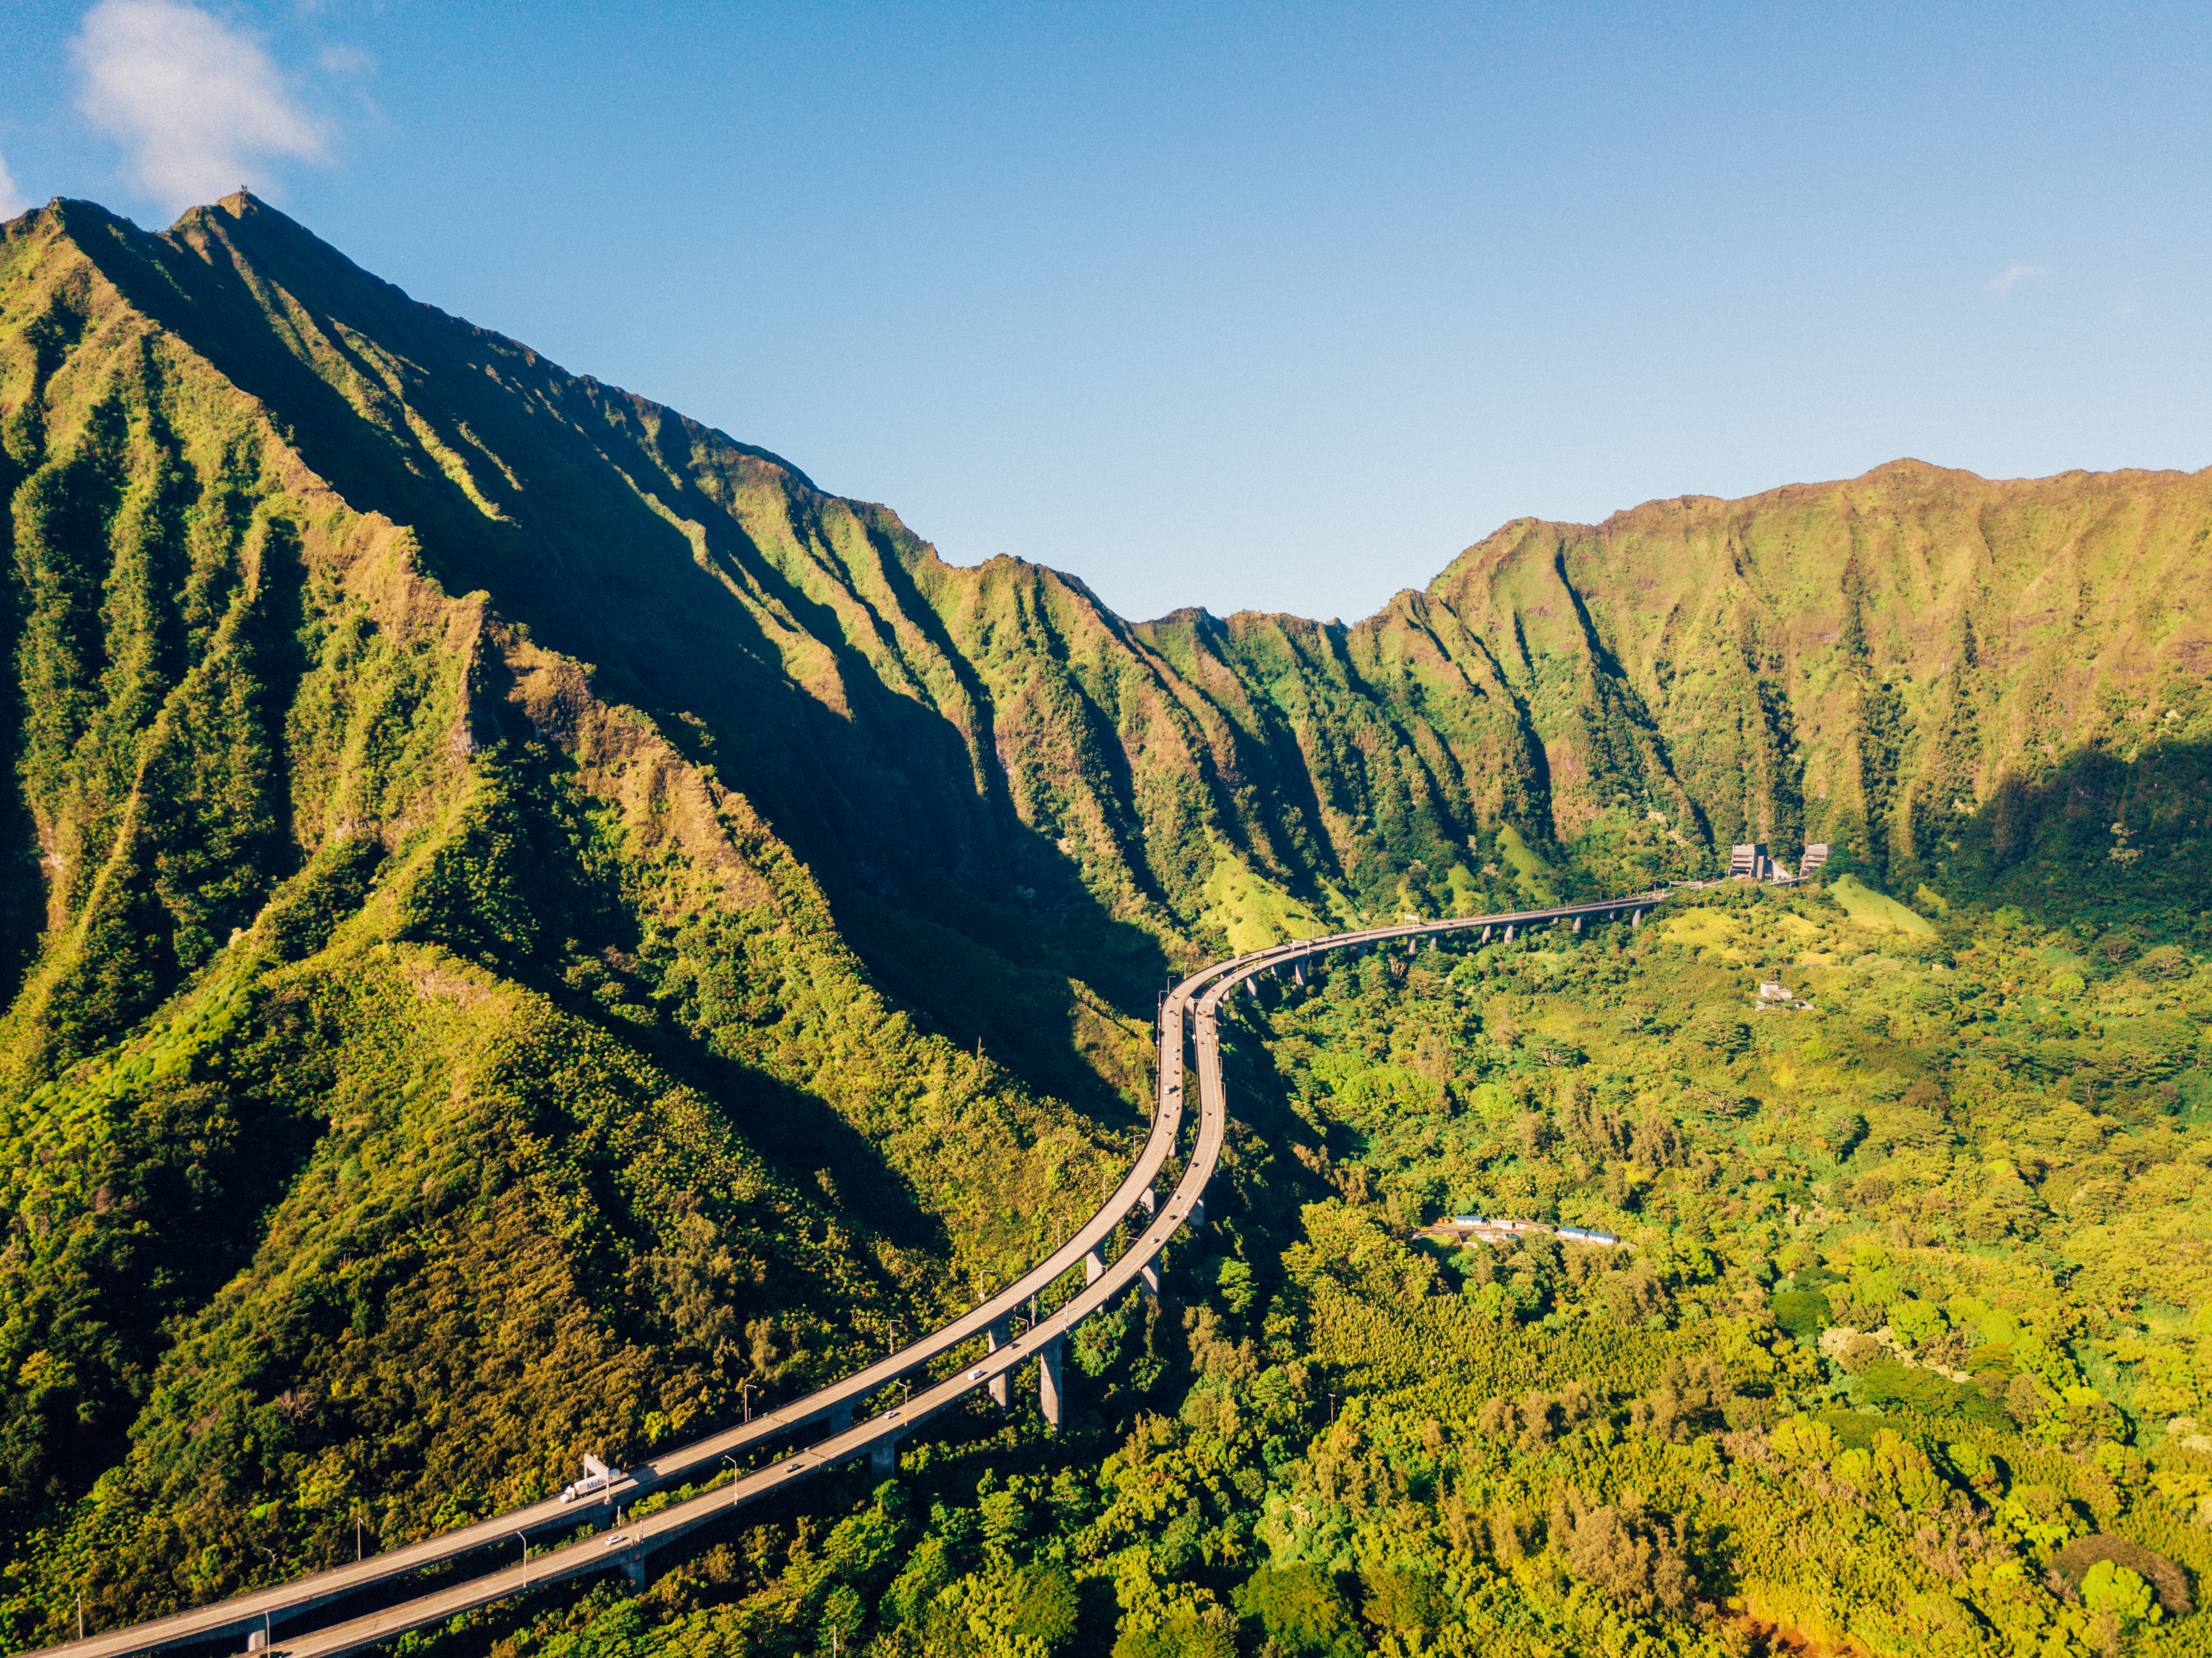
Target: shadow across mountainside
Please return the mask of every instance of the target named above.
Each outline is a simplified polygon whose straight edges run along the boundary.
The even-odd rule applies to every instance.
[[[83,238],[121,291],[282,418],[290,442],[353,508],[410,528],[427,570],[450,592],[481,591],[540,646],[590,664],[596,693],[644,711],[677,748],[748,796],[840,901],[862,895],[953,926],[1014,962],[1017,977],[1087,963],[1124,1010],[1142,1009],[1165,963],[1158,940],[1114,919],[1011,807],[991,740],[989,705],[902,564],[920,549],[887,511],[823,496],[787,462],[595,382],[568,376],[525,348],[416,303],[250,197],[188,216],[169,238],[143,237],[112,220]],[[1009,1014],[999,1035],[1032,1050],[1070,1095],[1099,1086],[1089,1068],[1052,1065],[1028,1021]],[[965,1036],[982,1015],[948,1009],[939,1021]]]
[[[1923,872],[1938,892],[1982,908],[2010,908],[2043,926],[2145,926],[2164,935],[2194,932],[2202,941],[2204,915],[2212,909],[2212,742],[2158,742],[2154,735],[2136,751],[2121,755],[2102,747],[2076,751],[2044,773],[2002,777],[1990,799],[1960,822],[1954,836],[1933,848],[1923,864],[1905,866],[1906,876]]]

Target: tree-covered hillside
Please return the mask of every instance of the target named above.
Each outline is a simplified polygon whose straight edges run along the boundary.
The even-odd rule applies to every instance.
[[[1189,613],[1133,624],[1040,563],[948,564],[884,507],[824,495],[792,465],[417,302],[243,193],[150,234],[88,203],[59,202],[0,227],[0,494],[14,564],[0,611],[0,811],[19,853],[0,865],[0,1629],[12,1645],[152,1615],[543,1495],[589,1449],[624,1457],[797,1393],[1003,1284],[1104,1190],[1142,1123],[1153,992],[1176,967],[1374,914],[1462,913],[1711,872],[1735,838],[1833,842],[1834,902],[1929,933],[1903,953],[1806,944],[1778,911],[1715,908],[1618,949],[1497,955],[1328,995],[1240,1038],[1251,1111],[1225,1248],[1182,1281],[1212,1311],[1130,1308],[1085,1333],[1096,1421],[1063,1448],[917,1448],[915,1473],[1027,1465],[1024,1520],[975,1520],[865,1509],[866,1570],[826,1571],[813,1517],[786,1516],[674,1573],[731,1649],[796,1650],[826,1627],[928,1645],[1066,1588],[1106,1641],[1260,1639],[1272,1595],[1458,1609],[1480,1572],[1437,1554],[1437,1585],[1346,1589],[1370,1561],[1354,1515],[1323,1552],[1286,1520],[1334,1376],[1384,1414],[1407,1378],[1353,1363],[1432,1340],[1497,1384],[1418,1430],[1430,1485],[1361,1450],[1373,1492],[1437,1502],[1521,1430],[1482,1414],[1498,1388],[1580,1385],[1598,1464],[1665,1370],[1686,1309],[1735,1296],[1778,1374],[1730,1371],[1741,1435],[1885,1401],[1845,1379],[1927,1369],[1820,1339],[1893,1303],[1832,1287],[1887,1271],[1960,1330],[2094,1281],[2167,1376],[2193,1375],[2197,962],[2212,808],[2203,667],[2212,475],[2118,474],[1998,483],[1904,461],[1850,483],[1649,505],[1594,527],[1514,523],[1363,623]],[[1643,1484],[1632,1513],[1593,1467],[1572,1489],[1528,1474],[1522,1503],[1492,1559],[1508,1576],[1590,1521],[1646,1560],[1727,1558],[1673,1485]],[[1411,1230],[1470,1203],[1618,1218],[1652,1270],[1421,1256]],[[1691,1007],[1717,984],[1802,955],[1839,985],[1796,1058],[1760,1057],[1773,1027]],[[1192,1461],[1175,1497],[1114,1523],[1188,1539],[1131,1577],[1103,1540],[1066,1544],[1156,1451]],[[2130,1424],[2051,1454],[2154,1449],[2155,1413],[2095,1368],[2093,1321],[2045,1328],[2050,1389],[2091,1387]],[[1644,1608],[1718,1640],[1729,1598],[1859,1631],[1855,1613],[1738,1592],[1702,1564]],[[2015,1363],[1972,1418],[2000,1461],[2039,1426]],[[1369,1268],[1424,1287],[1402,1325],[1328,1324],[1328,1282],[1390,1319]],[[2036,1238],[2044,1279],[1984,1283],[1959,1260]],[[1528,1641],[1570,1643],[1572,1552]],[[1737,1266],[1686,1279],[1661,1264],[1680,1236]],[[526,1647],[576,1607],[516,1612]],[[1856,938],[1811,897],[1795,923]],[[1201,1419],[1224,1388],[1255,1423]]]
[[[480,591],[459,597],[428,568],[439,532],[356,507],[302,459],[295,420],[240,385],[108,279],[87,243],[155,307],[191,304],[188,282],[143,256],[176,252],[94,209],[64,207],[8,227],[4,392],[9,535],[8,811],[21,838],[10,869],[10,1001],[0,1040],[0,1518],[10,1559],[9,1644],[56,1633],[78,1588],[97,1623],[141,1617],[335,1558],[366,1535],[394,1542],[560,1485],[583,1449],[626,1456],[834,1376],[1024,1266],[1120,1163],[1130,1133],[1118,1095],[1143,1027],[1062,990],[1063,1030],[1098,1057],[1079,1108],[1054,1099],[888,997],[841,936],[818,882],[747,800],[685,750],[686,721],[603,698],[590,667],[544,648]]]
[[[2142,924],[2047,930],[2020,917],[1924,916],[1850,889],[1730,890],[1674,903],[1648,924],[1365,957],[1237,1007],[1229,1062],[1236,1126],[1208,1230],[1176,1251],[1158,1303],[1137,1295],[1085,1326],[1073,1353],[1069,1432],[977,1407],[905,1453],[890,1480],[855,1470],[667,1565],[641,1594],[618,1584],[501,1608],[413,1639],[422,1658],[873,1652],[885,1658],[1168,1658],[1818,1654],[1929,1658],[2203,1653],[2212,1533],[2212,1012],[2203,936],[2160,942]],[[1468,1212],[1537,1227],[1485,1242],[1437,1220]],[[1553,1236],[1554,1223],[1618,1236],[1619,1248]],[[1778,974],[1795,993],[1785,1006],[1755,997]]]

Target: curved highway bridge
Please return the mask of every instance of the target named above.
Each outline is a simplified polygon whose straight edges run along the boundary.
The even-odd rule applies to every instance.
[[[115,1658],[240,1635],[265,1634],[273,1657],[334,1658],[530,1588],[615,1568],[641,1582],[647,1556],[723,1515],[839,1462],[865,1455],[889,1473],[900,1439],[977,1388],[1005,1405],[1013,1370],[1037,1360],[1041,1403],[1048,1424],[1060,1425],[1062,1345],[1084,1318],[1139,1281],[1157,1291],[1157,1260],[1178,1229],[1203,1222],[1203,1194],[1219,1154],[1226,1124],[1217,1017],[1238,987],[1287,969],[1302,981],[1304,960],[1331,952],[1369,950],[1391,940],[1478,928],[1509,938],[1534,926],[1627,917],[1633,922],[1669,894],[1666,888],[1625,898],[1431,922],[1408,922],[1284,944],[1212,964],[1184,980],[1164,997],[1160,1015],[1158,1095],[1152,1128],[1139,1159],[1110,1197],[1067,1242],[1027,1273],[962,1317],[853,1375],[746,1424],[664,1454],[625,1472],[586,1500],[541,1502],[359,1561],[166,1618],[47,1648],[30,1658]],[[818,1425],[827,1433],[767,1466],[645,1516],[356,1618],[312,1630],[283,1630],[315,1608],[412,1572],[610,1515],[655,1491],[708,1477],[744,1449]],[[981,1336],[990,1350],[979,1363],[857,1423],[855,1408],[892,1383]],[[1154,1184],[1181,1145],[1188,1045],[1194,1053],[1200,1094],[1196,1139],[1180,1178],[1163,1201]],[[1080,1262],[1086,1285],[1067,1303],[1013,1337],[1012,1316]],[[1146,1221],[1135,1242],[1109,1262],[1098,1252],[1126,1219],[1140,1211]]]

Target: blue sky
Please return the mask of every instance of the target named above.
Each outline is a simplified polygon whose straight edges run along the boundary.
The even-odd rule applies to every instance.
[[[1454,6],[637,6],[15,1],[0,18],[0,155],[13,208],[58,193],[96,198],[151,227],[242,180],[417,296],[787,456],[829,489],[888,503],[957,563],[1007,552],[1073,570],[1131,616],[1188,604],[1358,617],[1513,516],[1592,520],[1647,498],[1849,476],[1905,453],[1996,476],[2212,462],[2212,9],[2203,5]]]

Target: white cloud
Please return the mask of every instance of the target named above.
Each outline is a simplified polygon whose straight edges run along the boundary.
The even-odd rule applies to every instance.
[[[21,197],[3,158],[0,156],[0,220],[11,219],[26,210],[30,204]]]
[[[173,209],[210,201],[254,179],[253,163],[283,156],[317,161],[324,155],[324,129],[294,103],[269,57],[254,36],[180,0],[101,0],[87,14],[73,46],[82,80],[80,108],[129,149],[138,183],[149,196]]]
[[[1986,285],[1989,291],[2001,297],[2008,295],[2022,280],[2048,276],[2051,273],[2048,268],[2015,262],[1999,276],[1990,280]]]

